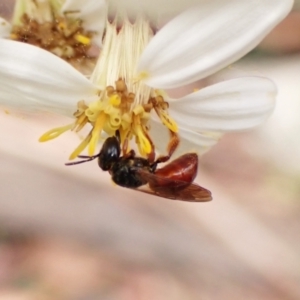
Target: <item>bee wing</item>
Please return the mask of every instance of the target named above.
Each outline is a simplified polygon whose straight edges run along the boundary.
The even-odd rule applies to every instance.
[[[153,173],[150,173],[141,169],[136,171],[151,185],[151,189],[148,184],[148,186],[142,186],[136,190],[149,194],[155,195],[160,197],[174,200],[178,200],[194,202],[204,202],[212,200],[211,192],[208,190],[195,183],[192,183],[186,186],[186,182],[178,180],[173,180],[169,178],[161,177]],[[162,185],[161,183],[163,183],[169,187],[167,187]]]

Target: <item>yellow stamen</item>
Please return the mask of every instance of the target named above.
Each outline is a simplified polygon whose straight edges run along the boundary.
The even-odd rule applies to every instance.
[[[121,102],[121,99],[119,95],[117,94],[115,94],[109,97],[109,104],[111,104],[113,106],[119,106]]]
[[[137,140],[137,143],[140,151],[142,155],[151,153],[152,149],[151,144],[148,139],[144,133],[143,129],[140,123],[140,119],[139,115],[134,117],[134,128]]]
[[[173,132],[177,133],[178,131],[178,127],[176,123],[165,111],[161,110],[159,112],[159,116],[163,124],[169,129]]]
[[[55,138],[59,136],[63,133],[67,131],[67,130],[71,130],[74,125],[74,123],[61,127],[57,128],[55,128],[49,131],[44,134],[39,138],[39,142],[44,142]]]
[[[122,115],[122,117],[120,129],[122,128],[124,130],[130,129],[128,128],[131,126],[132,118],[131,120],[131,115],[130,115],[127,113],[126,113]]]
[[[88,118],[84,115],[84,119],[83,117],[82,120],[78,125],[78,126],[75,131],[75,132],[79,132],[87,123],[88,122]]]
[[[90,141],[89,146],[88,152],[91,157],[94,154],[95,150],[97,144],[102,130],[106,120],[106,115],[102,110],[99,115],[95,123],[94,127],[92,131],[92,136]]]
[[[90,45],[91,43],[91,39],[88,37],[81,34],[76,34],[75,36],[75,40],[84,45]]]
[[[133,113],[136,115],[143,114],[144,113],[144,109],[143,106],[139,105],[138,105],[133,109]]]
[[[88,108],[85,110],[85,114],[88,118],[88,120],[92,123],[96,122],[97,117],[98,119],[99,112],[104,110],[105,108],[105,106],[103,102],[98,100],[89,104]]]
[[[69,160],[72,160],[76,158],[86,147],[89,143],[92,137],[92,130],[88,135],[80,144],[71,154],[69,158]]]
[[[81,130],[88,121],[88,120],[87,116],[83,113],[81,113],[81,115],[76,120],[72,129],[73,131],[76,127],[76,130],[74,131],[79,132]]]

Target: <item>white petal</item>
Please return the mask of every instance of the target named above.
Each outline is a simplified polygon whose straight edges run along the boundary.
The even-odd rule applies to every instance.
[[[9,103],[9,106],[12,107],[19,107],[20,101],[19,99],[23,97],[23,95],[17,92],[19,91],[15,90],[11,90],[11,88],[4,86],[6,85],[1,84],[0,95],[1,103],[5,105],[6,104],[5,102]],[[33,108],[28,106],[28,109],[31,110]],[[4,100],[5,101],[1,101],[3,98]]]
[[[96,35],[94,39],[98,46],[102,46],[102,38],[107,15],[107,9],[105,0],[66,0],[61,10],[63,13],[76,12],[69,15],[79,17],[84,21],[83,25],[85,29],[96,32]]]
[[[149,77],[145,79],[147,84],[156,88],[173,88],[187,84],[205,77],[219,70],[240,58],[255,47],[289,12],[293,4],[293,0],[217,0],[213,1],[201,0],[199,5],[179,15],[159,31],[157,35],[152,39],[141,57],[139,67],[139,72],[145,72]]]
[[[165,22],[181,12],[191,7],[192,6],[197,4],[200,0],[184,0],[186,1],[178,0],[164,0],[163,2],[160,0],[143,1],[139,0],[109,0],[109,4],[119,8],[124,9],[127,13],[131,13],[136,14],[143,13],[147,15],[153,22]]]
[[[10,36],[11,28],[11,27],[10,23],[5,20],[6,19],[0,18],[0,38],[6,38]]]
[[[46,102],[40,101],[36,98],[30,98],[25,96],[16,90],[12,90],[11,87],[8,87],[2,84],[0,94],[0,102],[1,106],[9,111],[10,108],[12,108],[16,111],[21,113],[28,112],[45,111],[68,116],[71,117],[73,112],[75,111],[75,102],[70,109],[64,107],[64,106],[57,102],[52,101]]]
[[[10,108],[14,108],[14,112],[18,112],[22,113],[27,112],[45,111],[54,113],[59,114],[63,114],[71,117],[71,113],[75,111],[75,104],[73,104],[69,112],[66,110],[62,112],[62,105],[59,103],[51,102],[47,103],[38,101],[36,98],[29,98],[19,93],[15,89],[14,91],[9,87],[4,86],[6,85],[1,85],[0,98],[0,103],[2,107],[10,112]]]
[[[179,130],[180,143],[178,148],[175,153],[174,156],[184,153],[191,152],[196,152],[201,155],[208,151],[213,145],[215,145],[222,136],[222,133],[216,132],[203,132],[199,133],[186,129],[180,127]],[[170,138],[168,130],[160,123],[152,119],[150,125],[150,135],[154,143],[156,148],[160,154],[167,154],[166,152],[167,142]]]
[[[0,78],[1,88],[8,94],[16,95],[20,96],[20,107],[30,105],[35,102],[37,106],[36,109],[47,109],[53,107],[55,111],[60,108],[62,114],[72,114],[78,101],[95,95],[96,89],[88,79],[66,62],[51,53],[37,47],[27,44],[9,40],[0,39]],[[10,105],[10,98],[0,97],[0,104],[6,105]],[[26,103],[29,98],[31,103]]]
[[[169,113],[181,127],[197,131],[232,131],[248,129],[261,124],[270,114],[273,110],[275,105],[276,87],[272,81],[266,78],[260,77],[244,77],[226,81],[210,86],[199,91],[188,95],[178,100],[170,101]]]

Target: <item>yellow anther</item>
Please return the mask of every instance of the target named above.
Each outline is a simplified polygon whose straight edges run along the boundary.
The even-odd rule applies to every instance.
[[[125,92],[127,89],[127,87],[124,81],[125,80],[119,80],[115,82],[116,88],[117,91],[120,92]]]
[[[87,119],[86,115],[84,113],[80,113],[82,114],[79,114],[77,120],[76,118],[75,126],[79,125],[83,122],[85,121],[83,120]]]
[[[132,119],[131,115],[128,113],[124,113],[122,116],[122,123],[124,121],[126,123],[131,123]]]
[[[122,120],[120,128],[122,128],[124,130],[128,130],[130,128],[131,124],[131,122],[129,122]]]
[[[114,92],[115,94],[115,90],[113,86],[107,86],[106,89],[106,93],[109,98],[111,95],[113,95]]]
[[[86,109],[85,113],[91,123],[95,122],[98,117],[99,112],[103,111],[105,107],[103,102],[98,100],[93,102],[89,105],[88,109]]]
[[[141,131],[142,135],[141,133],[138,138],[138,143],[143,154],[147,154],[151,153],[152,147],[151,149],[151,145],[149,141],[143,133]]]
[[[99,140],[101,132],[104,126],[106,119],[107,118],[105,113],[103,112],[101,112],[98,117],[95,123],[94,127],[92,131],[92,136],[89,145],[88,152],[91,157],[94,154],[96,146]]]
[[[76,42],[77,41],[82,44],[85,45],[90,45],[91,43],[91,39],[88,37],[81,34],[79,34],[75,35]]]
[[[119,109],[114,107],[111,105],[106,105],[105,109],[103,110],[107,115],[114,116],[120,115],[120,111]]]
[[[92,136],[92,130],[89,134],[79,145],[71,154],[69,158],[69,160],[73,160],[74,159],[86,148],[90,141]]]
[[[88,109],[88,107],[85,103],[84,100],[80,100],[77,104],[77,111],[72,115],[77,118],[77,117],[81,116],[82,113],[85,112],[86,109]]]
[[[39,138],[39,142],[44,142],[53,139],[57,137],[68,130],[71,130],[74,125],[74,123],[61,127],[52,129],[53,130],[48,131]]]
[[[119,106],[121,102],[121,97],[117,94],[113,94],[113,95],[109,97],[109,104],[111,104],[113,106]]]
[[[178,127],[176,123],[165,111],[161,110],[159,112],[159,116],[163,124],[169,129],[173,132],[176,133],[178,132]]]
[[[83,114],[84,117],[82,118],[80,117],[81,120],[79,121],[77,125],[78,125],[75,131],[75,132],[79,132],[87,123],[88,122],[88,118]]]
[[[150,112],[153,108],[153,104],[151,103],[146,103],[148,104],[144,104],[143,107],[145,111],[146,112]]]
[[[144,109],[142,105],[138,105],[133,109],[133,113],[136,115],[143,114],[144,113]]]
[[[147,137],[144,133],[143,129],[140,122],[140,118],[138,115],[134,117],[133,124],[133,129],[135,133],[136,137],[136,141],[140,151],[142,155],[151,153],[152,149],[152,148],[151,144]]]
[[[141,116],[141,118],[142,120],[147,122],[150,118],[150,113],[146,112],[144,112]]]
[[[118,129],[120,127],[121,123],[121,115],[119,114],[112,114],[108,117],[110,117],[109,120],[110,125],[114,128]]]
[[[114,135],[115,131],[119,129],[121,125],[121,115],[119,111],[118,111],[115,113],[107,114],[105,110],[106,116],[106,120],[104,124],[103,129],[108,135]]]
[[[135,141],[138,147],[138,150],[141,156],[145,156],[146,154],[141,147],[141,146],[136,138],[136,141]]]

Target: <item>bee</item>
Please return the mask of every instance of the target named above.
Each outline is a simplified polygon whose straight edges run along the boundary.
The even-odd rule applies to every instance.
[[[93,156],[77,156],[84,160],[68,163],[66,163],[67,166],[79,164],[91,161],[97,158],[99,167],[104,171],[108,171],[113,181],[119,186],[132,189],[149,194],[168,199],[195,202],[204,202],[212,200],[211,192],[204,188],[193,182],[197,174],[198,166],[198,155],[195,153],[187,153],[179,157],[161,168],[157,168],[158,164],[169,160],[173,152],[178,143],[170,150],[168,156],[160,157],[153,162],[148,158],[138,157],[132,149],[127,153],[121,156],[120,137],[117,131],[116,135],[106,139],[99,153]]]

